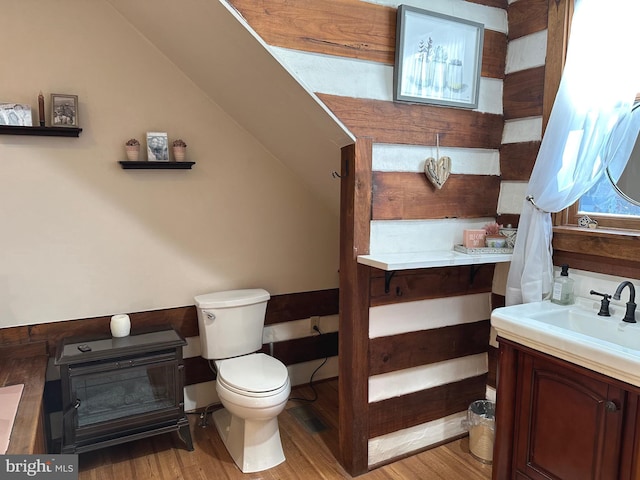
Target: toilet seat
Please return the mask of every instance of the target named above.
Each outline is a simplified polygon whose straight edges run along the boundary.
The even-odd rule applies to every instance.
[[[250,397],[267,397],[277,395],[289,387],[288,371],[285,365],[278,360],[263,353],[256,353],[248,355],[217,361],[216,365],[218,373],[217,381],[223,387],[234,393]]]

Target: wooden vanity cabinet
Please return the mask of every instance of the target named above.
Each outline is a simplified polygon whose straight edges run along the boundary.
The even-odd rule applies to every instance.
[[[635,480],[640,478],[636,461],[638,446],[638,400],[640,389],[584,368],[500,338],[496,423],[493,474],[493,480],[517,479],[546,480]]]

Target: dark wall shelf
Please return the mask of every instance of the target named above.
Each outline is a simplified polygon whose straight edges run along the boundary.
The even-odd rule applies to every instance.
[[[174,161],[119,161],[119,162],[123,169],[191,169],[195,162],[188,162],[184,161],[180,162]]]
[[[49,136],[66,137],[78,137],[82,131],[82,128],[72,127],[66,127],[20,126],[0,125],[0,134],[11,135]]]

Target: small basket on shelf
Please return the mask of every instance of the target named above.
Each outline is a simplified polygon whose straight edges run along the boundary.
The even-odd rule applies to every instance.
[[[185,161],[187,144],[181,139],[177,139],[172,142],[173,152],[174,161],[181,162]]]
[[[134,138],[130,138],[125,144],[127,160],[132,161],[138,161],[139,157],[140,147],[140,142]]]

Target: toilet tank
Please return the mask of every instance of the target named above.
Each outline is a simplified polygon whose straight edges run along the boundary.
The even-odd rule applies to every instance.
[[[217,292],[196,296],[195,301],[198,316],[199,332],[201,347],[201,356],[207,359],[222,359],[252,353],[262,348],[263,329],[267,302],[270,298],[270,294],[264,289],[243,289]]]

